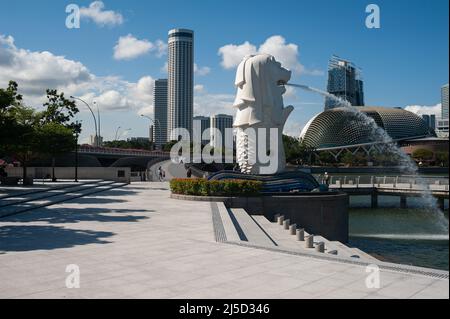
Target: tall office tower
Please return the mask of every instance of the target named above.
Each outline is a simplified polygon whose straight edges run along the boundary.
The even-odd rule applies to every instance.
[[[352,106],[364,106],[364,87],[361,75],[361,70],[356,67],[352,62],[342,59],[333,55],[329,62],[327,91],[336,96],[348,101]],[[340,106],[338,101],[327,98],[325,102],[325,110],[331,109]]]
[[[167,136],[168,106],[168,83],[167,79],[159,79],[155,81],[154,92],[154,111],[153,136],[153,140],[157,149],[159,149],[168,141]]]
[[[437,129],[436,128],[436,116],[433,114],[427,115],[429,114],[424,114],[423,116],[422,114],[422,119],[425,121],[429,128],[431,128],[433,130]]]
[[[442,108],[442,112],[441,116],[443,120],[449,119],[449,84],[445,84],[441,89],[441,98]]]
[[[211,116],[210,120],[211,128],[211,143],[213,147],[217,147],[219,143],[219,139],[215,136],[215,131],[212,129],[216,128],[220,131],[222,139],[222,140],[221,144],[223,148],[225,145],[226,128],[232,128],[233,126],[233,116],[222,114],[217,114],[219,115],[215,115]],[[228,134],[232,134],[232,130],[228,130]],[[232,140],[232,136],[228,137]]]
[[[194,32],[186,29],[174,29],[169,31],[168,48],[168,135],[171,140],[178,140],[180,136],[170,136],[173,130],[179,128],[187,129],[192,137],[193,113],[194,53]]]
[[[211,127],[210,122],[210,117],[201,116],[197,116],[192,119],[195,121],[200,121],[202,141],[202,144],[207,144],[210,140],[210,136],[206,137],[203,136],[203,133],[208,129]]]

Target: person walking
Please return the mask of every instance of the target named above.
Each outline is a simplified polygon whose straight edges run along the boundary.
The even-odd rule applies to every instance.
[[[330,177],[326,171],[324,175],[325,184],[328,186],[330,185]]]
[[[187,178],[191,178],[192,176],[192,171],[190,167],[189,167],[186,173],[187,177]]]

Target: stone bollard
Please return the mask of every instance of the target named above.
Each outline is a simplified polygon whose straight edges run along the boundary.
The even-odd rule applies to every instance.
[[[274,222],[278,222],[278,218],[282,215],[278,214],[275,214],[274,216],[274,220],[273,218]]]
[[[304,241],[305,239],[305,233],[304,229],[297,229],[296,233],[297,241]]]
[[[290,225],[290,221],[291,220],[288,219],[284,220],[283,225],[285,230],[289,230]]]
[[[321,242],[317,244],[316,248],[316,252],[323,253],[324,253],[325,249],[325,244],[322,242]]]
[[[289,231],[290,231],[290,235],[296,235],[296,224],[292,224],[291,226],[290,224]]]
[[[278,217],[278,223],[279,225],[283,225],[284,220],[284,216],[282,215]]]
[[[305,237],[305,247],[308,248],[314,248],[314,236],[312,235],[308,235],[310,236]]]

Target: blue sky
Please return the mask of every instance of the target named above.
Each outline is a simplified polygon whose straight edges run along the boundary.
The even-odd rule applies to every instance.
[[[196,112],[202,113],[233,112],[229,104],[235,92],[233,85],[235,67],[224,68],[222,64],[223,55],[218,54],[219,48],[231,44],[238,46],[246,42],[257,48],[273,36],[281,36],[284,40],[281,59],[297,58],[289,64],[296,66],[301,65],[304,70],[295,73],[291,82],[307,84],[322,89],[326,88],[326,71],[328,59],[334,54],[350,59],[364,70],[366,105],[395,106],[405,107],[409,105],[433,106],[440,102],[440,87],[448,81],[448,0],[423,1],[419,0],[373,1],[352,0],[290,1],[277,2],[271,1],[192,0],[153,1],[133,0],[126,1],[104,0],[103,12],[111,10],[122,18],[120,22],[104,25],[92,18],[82,18],[80,30],[65,28],[65,6],[71,2],[87,9],[92,1],[17,1],[9,1],[0,12],[0,33],[3,37],[3,49],[20,58],[23,64],[30,68],[19,73],[17,65],[8,69],[0,54],[0,85],[4,87],[8,74],[19,82],[32,105],[39,105],[36,80],[30,81],[37,74],[44,74],[46,84],[56,86],[72,94],[77,94],[89,100],[103,101],[100,105],[103,117],[103,134],[107,139],[113,137],[116,127],[132,128],[131,136],[146,136],[148,132],[147,123],[137,115],[142,112],[151,113],[151,98],[143,92],[151,86],[151,80],[166,76],[163,69],[167,56],[155,48],[158,40],[166,41],[168,30],[179,26],[195,30],[195,60],[201,72],[196,75]],[[312,94],[296,91],[288,95],[284,104],[292,104],[297,108],[289,120],[287,132],[297,135],[309,118],[322,110],[322,99]],[[128,36],[154,46],[145,53],[125,60],[114,58],[114,49],[120,37]],[[370,2],[379,5],[381,12],[381,29],[367,29],[365,8]],[[83,139],[93,132],[93,124],[88,113],[84,111],[79,116],[84,126]],[[13,47],[5,43],[8,36],[14,37]],[[33,63],[48,63],[41,71]],[[49,51],[50,57],[42,56],[42,51]],[[296,45],[296,53],[288,50]],[[87,74],[89,80],[82,84]]]

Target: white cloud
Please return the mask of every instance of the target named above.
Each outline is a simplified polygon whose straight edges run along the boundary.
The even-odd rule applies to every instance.
[[[5,87],[10,79],[19,83],[19,92],[24,95],[25,103],[31,106],[37,107],[42,104],[45,99],[45,90],[49,88],[65,92],[66,96],[78,96],[90,103],[96,100],[102,110],[126,110],[135,111],[145,108],[150,108],[153,103],[153,91],[154,79],[149,76],[144,76],[135,83],[123,80],[119,77],[107,76],[99,77],[92,73],[82,63],[68,59],[63,56],[58,56],[46,51],[40,52],[21,49],[15,46],[13,37],[0,35],[0,87]]]
[[[211,69],[209,67],[203,66],[205,67],[200,67],[196,64],[194,64],[194,73],[199,76],[204,76],[210,73]]]
[[[156,57],[161,57],[167,54],[167,49],[168,47],[167,43],[161,40],[157,40],[155,44],[157,51],[156,55],[158,56]]]
[[[234,101],[234,95],[228,94],[214,94],[207,91],[203,85],[196,85],[196,91],[194,97],[194,114],[197,115],[210,116],[216,114],[225,114],[234,115],[235,111],[232,106]]]
[[[197,93],[201,93],[205,91],[204,85],[198,84],[194,86],[194,92]]]
[[[126,36],[120,37],[114,49],[114,58],[117,60],[130,60],[146,54],[155,48],[154,44],[145,39],[141,40],[136,38],[130,34]]]
[[[285,126],[283,133],[284,134],[298,138],[299,137],[302,130],[302,125],[294,119],[290,118],[289,118]]]
[[[411,106],[405,106],[405,110],[409,111],[418,115],[431,115],[433,114],[440,118],[441,114],[441,103],[438,104],[433,106],[409,105]]]
[[[114,26],[123,24],[124,19],[122,15],[111,10],[104,10],[105,6],[102,1],[94,1],[87,7],[80,7],[80,16],[85,19],[89,19],[93,21],[98,25],[103,27],[104,26]]]
[[[222,58],[221,65],[226,69],[231,69],[236,67],[246,55],[261,53],[271,54],[287,68],[298,74],[319,75],[323,75],[325,72],[318,70],[307,70],[299,61],[299,50],[298,45],[291,43],[286,43],[285,38],[279,35],[275,35],[270,37],[257,48],[257,46],[247,41],[240,45],[230,44],[220,47],[218,53]]]
[[[230,69],[236,67],[242,60],[246,55],[257,54],[257,47],[247,41],[240,45],[236,45],[232,44],[226,45],[220,48],[218,54],[222,56],[222,60],[221,65],[226,69]]]

